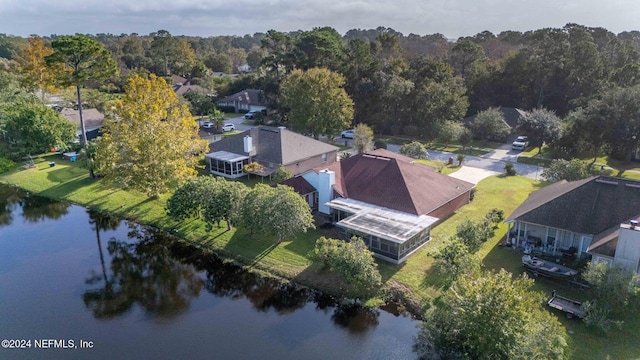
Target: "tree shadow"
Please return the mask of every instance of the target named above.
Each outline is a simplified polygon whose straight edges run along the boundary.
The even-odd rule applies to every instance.
[[[267,237],[254,233],[252,237],[247,230],[238,227],[229,240],[225,245],[223,249],[226,253],[235,255],[245,260],[246,263],[250,263],[252,267],[277,247],[277,245],[272,237]]]

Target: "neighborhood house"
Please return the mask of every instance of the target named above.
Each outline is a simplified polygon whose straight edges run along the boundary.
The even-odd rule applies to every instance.
[[[624,246],[616,251],[616,243],[627,243],[627,233],[620,230],[631,225],[620,225],[637,216],[640,211],[640,182],[627,179],[601,176],[597,176],[573,182],[561,181],[533,192],[505,221],[509,226],[510,240],[517,246],[530,246],[536,251],[553,255],[561,254],[578,255],[590,254],[599,259],[609,258],[612,264],[616,256],[621,259],[628,256],[627,251],[636,251]],[[625,239],[619,240],[624,233]]]
[[[244,90],[217,101],[217,105],[223,107],[233,107],[236,112],[260,111],[266,109],[266,105],[264,93],[261,90],[253,89]]]
[[[343,232],[345,240],[355,236],[362,238],[369,248],[377,257],[396,264],[402,263],[414,252],[430,239],[430,228],[441,219],[445,218],[470,201],[470,194],[474,184],[443,175],[424,165],[413,163],[413,159],[381,149],[370,153],[357,155],[329,165],[317,167],[298,177],[282,182],[291,186],[308,201],[310,206],[333,221]]]
[[[284,167],[296,175],[312,169],[318,166],[330,164],[337,160],[337,147],[299,134],[282,127],[277,128],[264,126],[250,129],[242,133],[227,137],[210,145],[211,152],[205,155],[206,163],[211,173],[229,178],[237,178],[247,175],[244,171],[243,166],[252,162],[257,162],[264,166],[265,170],[257,175],[270,176],[278,167]]]

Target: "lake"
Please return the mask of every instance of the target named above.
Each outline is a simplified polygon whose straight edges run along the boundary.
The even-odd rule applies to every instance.
[[[202,252],[159,231],[91,212],[81,207],[29,195],[10,187],[0,185],[0,340],[4,340],[0,352],[1,359],[411,359],[417,357],[412,349],[417,322],[408,316],[392,314],[381,309],[363,307],[348,301],[341,301],[305,288],[259,277]]]

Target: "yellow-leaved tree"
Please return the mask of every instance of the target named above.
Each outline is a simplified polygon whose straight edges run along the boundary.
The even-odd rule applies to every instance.
[[[197,174],[196,167],[199,155],[207,150],[208,143],[198,137],[198,127],[186,105],[180,103],[174,92],[164,79],[151,75],[148,80],[139,76],[129,79],[123,98],[115,101],[114,108],[114,118],[107,121],[103,136],[98,140],[96,156],[96,173],[104,177],[106,182],[143,192],[151,197],[155,197],[181,184]]]
[[[56,77],[59,73],[64,71],[62,64],[55,64],[54,66],[48,67],[44,57],[51,55],[54,51],[51,47],[47,46],[40,37],[34,35],[28,39],[29,45],[20,50],[16,56],[15,59],[18,64],[21,84],[30,91],[40,90],[43,100],[45,92],[52,93],[56,88],[55,83]]]

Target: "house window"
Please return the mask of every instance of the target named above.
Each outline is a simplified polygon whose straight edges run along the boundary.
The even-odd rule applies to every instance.
[[[549,228],[548,232],[547,241],[547,245],[551,246],[555,243],[556,235],[556,229],[554,228]]]
[[[323,163],[327,161],[327,155],[328,154],[324,153],[322,155],[322,161]]]

